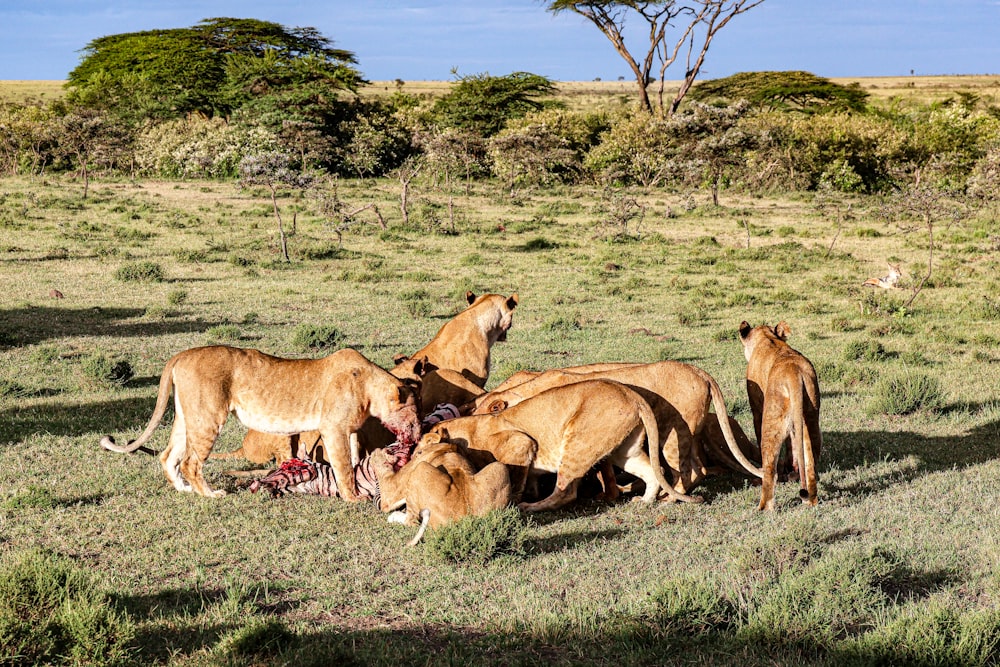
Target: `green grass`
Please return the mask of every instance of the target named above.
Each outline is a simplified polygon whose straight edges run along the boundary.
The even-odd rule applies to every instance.
[[[395,181],[338,183],[338,195],[349,204],[379,203],[392,233],[352,230],[337,253],[302,252],[335,245],[321,217],[303,208],[284,263],[272,225],[252,223],[269,202],[226,183],[95,182],[85,202],[79,182],[51,178],[0,180],[1,210],[20,226],[0,247],[0,554],[6,564],[51,553],[51,572],[70,570],[90,582],[82,598],[72,576],[56,577],[54,600],[77,600],[81,614],[71,623],[62,603],[46,605],[39,615],[64,629],[58,655],[89,656],[106,645],[138,664],[451,664],[478,665],[997,664],[1000,516],[992,507],[1000,492],[1000,347],[992,305],[1000,263],[992,252],[967,253],[960,224],[935,247],[935,262],[957,277],[928,285],[904,313],[902,294],[871,294],[859,286],[891,256],[912,267],[926,264],[926,248],[889,229],[857,198],[852,226],[886,233],[842,234],[828,253],[836,226],[815,212],[810,194],[753,199],[728,192],[717,210],[701,192],[689,213],[686,194],[635,192],[651,209],[676,211],[674,217],[646,216],[641,239],[617,244],[594,237],[601,191],[585,187],[533,192],[512,204],[494,183],[473,183],[469,196],[456,197],[457,234],[401,226]],[[508,340],[494,346],[491,387],[515,371],[603,361],[678,359],[711,372],[748,434],[743,354],[735,333],[741,321],[792,325],[791,344],[815,362],[823,391],[819,508],[802,507],[793,484],[779,485],[777,513],[757,513],[758,488],[726,475],[708,479],[701,506],[579,503],[514,527],[515,547],[499,549],[480,532],[452,535],[446,556],[435,556],[432,538],[407,550],[413,529],[388,524],[372,505],[298,496],[274,500],[248,493],[226,472],[239,462],[209,462],[206,475],[229,496],[210,500],[173,491],[154,457],[104,452],[97,441],[108,432],[122,442],[139,435],[152,411],[162,365],[178,351],[220,340],[294,358],[327,353],[308,341],[335,339],[388,368],[394,353],[413,353],[465,304],[465,290],[520,294]],[[919,377],[932,383],[888,392],[888,396],[933,398],[933,409],[869,410],[887,378]],[[87,380],[83,365],[97,357],[127,359],[135,375],[122,385]],[[116,278],[120,266],[161,266],[161,282]],[[216,449],[237,448],[244,430],[231,419]],[[995,225],[996,211],[983,211],[968,227]],[[549,220],[542,231],[496,221]],[[438,192],[420,183],[412,195],[435,203]],[[750,247],[734,211],[754,229]],[[6,592],[0,607],[15,605],[21,593]],[[157,431],[151,445],[163,449],[167,428]]]

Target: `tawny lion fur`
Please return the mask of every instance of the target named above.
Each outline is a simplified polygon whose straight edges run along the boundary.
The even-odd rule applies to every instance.
[[[176,489],[218,498],[226,492],[212,489],[203,476],[203,465],[231,412],[247,427],[267,433],[288,435],[313,430],[322,434],[341,498],[358,500],[350,460],[350,436],[370,416],[375,416],[404,441],[415,442],[421,435],[415,393],[402,382],[355,351],[346,348],[321,359],[279,359],[256,350],[219,346],[194,348],[177,354],[168,361],[161,376],[155,410],[146,428],[139,438],[125,446],[116,445],[111,435],[101,439],[102,446],[113,451],[131,452],[141,448],[152,437],[167,408],[172,391],[176,413],[168,444],[159,457],[165,474]]]
[[[371,454],[373,468],[379,483],[380,496],[379,507],[384,512],[392,512],[406,505],[404,517],[389,517],[409,525],[417,525],[423,516],[425,524],[412,543],[418,542],[425,526],[436,528],[469,516],[482,516],[495,509],[506,507],[511,501],[511,483],[507,466],[494,462],[477,472],[457,445],[424,438],[414,452],[410,461],[397,471],[393,468],[393,459],[381,448]]]
[[[744,320],[738,330],[748,364],[746,377],[748,397],[754,420],[754,428],[760,447],[763,472],[761,498],[758,510],[773,510],[775,506],[774,492],[779,472],[779,456],[786,442],[790,447],[793,469],[798,472],[800,483],[800,497],[805,504],[817,505],[817,478],[816,465],[821,451],[820,412],[820,392],[816,373],[809,360],[786,343],[791,328],[783,321],[774,327],[764,326],[752,327]]]
[[[701,499],[676,492],[664,478],[658,455],[649,457],[647,443],[655,450],[659,437],[655,415],[645,400],[634,391],[619,383],[600,379],[592,379],[550,389],[497,413],[463,417],[436,424],[423,438],[459,444],[468,449],[473,464],[481,465],[496,460],[513,467],[512,482],[515,495],[521,495],[528,474],[533,471],[556,473],[556,487],[548,498],[519,506],[526,511],[539,511],[557,508],[573,500],[580,480],[590,469],[605,459],[642,479],[646,483],[645,502],[655,502],[662,488],[674,500],[699,503]]]
[[[604,379],[619,382],[639,393],[652,409],[655,416],[660,437],[659,448],[675,476],[674,488],[685,494],[698,485],[708,472],[702,456],[700,438],[706,423],[717,421],[732,458],[736,460],[746,473],[760,478],[762,472],[741,450],[732,431],[721,390],[710,374],[692,365],[673,361],[663,361],[649,364],[630,364],[587,373],[573,373],[562,370],[545,371],[534,379],[501,392],[490,392],[476,399],[473,414],[483,414],[507,408],[550,388],[592,379]],[[708,411],[714,406],[715,416]]]
[[[409,357],[403,355],[396,357],[396,367],[389,371],[398,377],[414,378],[413,363],[420,362],[427,371],[422,380],[427,382],[427,391],[420,390],[423,410],[430,411],[439,403],[452,403],[459,406],[470,401],[486,383],[490,368],[490,349],[495,342],[506,340],[507,332],[512,325],[513,311],[518,302],[518,295],[486,294],[478,297],[470,291],[466,293],[467,308],[442,326],[432,340],[423,348]],[[318,433],[304,433],[299,436],[277,436],[249,430],[239,449],[215,457],[244,456],[253,462],[264,463],[273,458],[277,463],[296,455],[294,447],[308,444],[314,456],[321,456],[322,443]],[[368,423],[352,445],[352,460],[356,461],[361,454],[389,444],[392,440],[380,425]]]

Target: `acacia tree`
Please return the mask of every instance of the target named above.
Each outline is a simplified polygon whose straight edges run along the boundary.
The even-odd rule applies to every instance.
[[[690,0],[684,3],[673,0],[594,0],[586,2],[576,2],[572,0],[553,0],[547,8],[551,12],[572,11],[589,20],[610,40],[616,51],[627,63],[636,79],[641,107],[649,112],[653,110],[646,87],[653,81],[653,68],[658,65],[658,109],[672,116],[698,76],[709,48],[716,35],[732,18],[761,4],[765,0]],[[645,54],[640,57],[640,51],[634,51],[626,44],[625,31],[626,24],[632,16],[637,16],[647,24],[648,43]],[[678,90],[668,108],[664,109],[665,72],[683,55],[685,74]],[[677,31],[676,38],[668,35],[668,31]]]
[[[354,89],[364,81],[354,66],[356,59],[351,52],[333,48],[332,42],[312,28],[287,28],[275,23],[253,19],[209,18],[192,27],[109,35],[92,40],[83,50],[80,64],[69,73],[67,86],[73,91],[88,90],[86,98],[95,101],[124,97],[140,97],[131,104],[144,109],[153,117],[172,118],[194,111],[209,114],[227,114],[248,100],[306,80],[331,82],[334,87]]]
[[[273,151],[248,156],[241,160],[239,167],[240,186],[265,186],[269,190],[274,214],[278,223],[279,241],[283,257],[286,262],[290,261],[283,221],[277,201],[277,192],[283,189],[304,190],[310,187],[315,180],[315,175],[295,169],[295,163],[289,154]]]

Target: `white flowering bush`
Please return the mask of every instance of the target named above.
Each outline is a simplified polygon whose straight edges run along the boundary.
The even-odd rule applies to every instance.
[[[139,170],[146,175],[168,178],[229,178],[239,176],[239,162],[248,155],[277,150],[279,142],[270,131],[263,128],[229,124],[224,118],[209,118],[199,115],[191,115],[186,118],[168,121],[151,127],[140,134],[137,143],[136,159]]]

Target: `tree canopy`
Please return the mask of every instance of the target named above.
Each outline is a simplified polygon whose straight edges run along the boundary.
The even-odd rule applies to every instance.
[[[486,73],[460,77],[452,90],[435,104],[433,113],[441,125],[475,131],[484,136],[492,136],[502,129],[507,120],[523,116],[529,112],[543,108],[543,103],[536,98],[556,92],[555,85],[551,80],[543,76],[526,72],[515,72],[504,76],[493,76]]]
[[[786,110],[810,112],[829,110],[842,110],[861,111],[865,109],[868,95],[857,82],[843,86],[805,71],[762,71],[738,73],[728,77],[701,82],[694,87],[690,93],[692,99],[703,101],[723,100],[729,102],[745,99],[753,105],[768,110]]]
[[[287,28],[276,23],[253,19],[209,18],[192,27],[117,34],[97,38],[84,47],[80,64],[69,74],[67,85],[78,94],[96,103],[106,90],[117,93],[114,97],[120,100],[123,82],[131,82],[128,87],[132,95],[142,95],[142,104],[153,116],[170,117],[196,111],[208,114],[227,113],[237,108],[265,84],[269,91],[282,85],[321,80],[334,89],[356,90],[364,81],[355,67],[356,59],[351,52],[331,47],[333,43],[314,28]],[[267,75],[253,65],[267,60]]]
[[[675,0],[549,0],[548,11],[555,13],[571,11],[589,20],[608,38],[616,51],[627,63],[637,82],[640,106],[649,112],[653,108],[646,88],[652,81],[658,80],[658,107],[661,112],[674,113],[698,76],[711,43],[719,31],[727,25],[732,18],[761,4],[765,0],[689,0],[682,2]],[[666,72],[682,55],[685,72],[678,90],[669,106],[665,108],[663,98]],[[645,21],[648,39],[645,54],[639,49],[633,49],[626,42],[626,25],[634,18]],[[659,66],[657,80],[653,76],[654,64]]]

